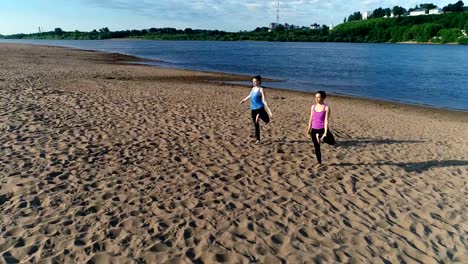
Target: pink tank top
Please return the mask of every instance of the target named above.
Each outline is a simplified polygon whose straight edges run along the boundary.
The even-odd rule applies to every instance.
[[[312,128],[315,129],[323,129],[325,126],[326,108],[327,106],[325,103],[323,110],[320,112],[316,112],[315,109],[316,105],[314,103],[313,108],[313,117]]]

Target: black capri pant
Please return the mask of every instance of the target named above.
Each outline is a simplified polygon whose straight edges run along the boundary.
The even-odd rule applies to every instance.
[[[323,135],[325,131],[325,129],[324,128],[320,129],[314,129],[312,128],[311,136],[315,151],[318,163],[321,164],[321,155],[320,144],[317,140],[317,133],[319,138],[321,138]]]
[[[256,119],[257,115],[259,115],[260,119],[266,123],[269,123],[270,120],[268,114],[265,109],[266,108],[259,108],[261,109],[256,109],[251,111],[252,117],[253,122],[255,126],[255,135],[257,140],[260,140],[260,130],[259,121],[257,124]]]

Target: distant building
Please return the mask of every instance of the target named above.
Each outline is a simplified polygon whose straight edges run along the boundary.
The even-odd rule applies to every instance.
[[[429,10],[429,14],[441,14],[443,13],[441,9],[439,8],[433,8],[435,9],[431,9]]]
[[[314,30],[318,30],[323,29],[321,28],[323,27],[318,24],[315,23],[311,25],[310,28],[310,29]]]
[[[284,29],[287,30],[300,29],[301,27],[299,26],[286,23],[283,24],[279,23],[280,24],[276,23],[270,23],[268,29],[269,27],[269,32],[270,32],[275,29],[279,26],[281,25],[284,26]]]
[[[284,26],[286,30],[290,30],[299,29],[300,27],[296,25],[285,23]]]
[[[269,26],[269,30],[273,30],[280,24],[276,23],[270,23]]]
[[[410,16],[414,16],[425,15],[427,10],[425,9],[418,9],[414,10],[410,12]]]
[[[362,13],[362,20],[366,20],[371,16],[373,12],[369,11],[365,11],[363,12]]]

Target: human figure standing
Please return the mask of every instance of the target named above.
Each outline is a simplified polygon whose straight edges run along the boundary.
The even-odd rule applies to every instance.
[[[315,103],[311,107],[311,111],[310,118],[307,131],[311,136],[315,151],[318,163],[314,168],[318,168],[322,166],[322,163],[320,146],[327,134],[329,126],[330,107],[324,103],[326,97],[326,93],[323,91],[317,91],[315,97]]]
[[[261,86],[261,77],[262,76],[258,75],[253,78],[253,86],[251,91],[249,95],[243,99],[240,103],[241,104],[250,98],[251,114],[255,129],[256,144],[260,143],[260,126],[259,122],[261,118],[265,123],[269,123],[272,114],[267,104],[264,91]]]

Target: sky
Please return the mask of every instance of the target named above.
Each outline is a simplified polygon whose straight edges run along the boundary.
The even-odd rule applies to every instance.
[[[65,31],[89,31],[106,27],[113,31],[117,30],[171,27],[181,29],[189,28],[196,29],[222,30],[232,32],[246,30],[250,31],[258,27],[267,26],[276,20],[277,1],[243,0],[98,0],[0,0],[0,34],[31,33],[38,32],[39,25],[45,31],[52,31],[59,26]],[[445,1],[381,0],[289,0],[280,2],[280,23],[287,23],[302,26],[309,26],[315,23],[329,25],[342,23],[344,18],[357,11],[371,11],[379,7],[385,8],[397,5],[407,9],[421,3],[433,3],[441,8],[458,0]]]

